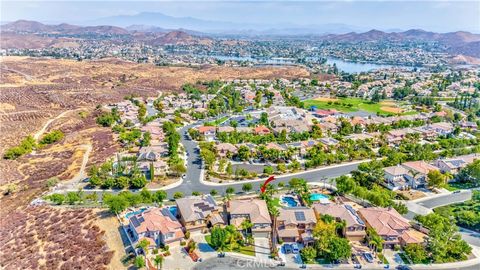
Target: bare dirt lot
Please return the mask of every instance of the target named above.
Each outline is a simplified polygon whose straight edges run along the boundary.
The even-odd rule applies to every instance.
[[[116,59],[107,59],[95,61],[81,61],[19,57],[2,57],[0,61],[0,129],[1,136],[0,155],[8,148],[18,144],[22,138],[43,130],[47,132],[56,129],[63,131],[65,136],[61,141],[14,160],[0,160],[0,191],[13,185],[13,193],[0,195],[0,214],[2,218],[0,229],[0,262],[0,268],[11,269],[72,269],[82,263],[81,269],[116,269],[119,255],[109,251],[118,245],[111,232],[104,233],[99,227],[106,228],[101,221],[98,226],[92,224],[98,215],[82,210],[60,210],[48,207],[36,208],[26,207],[30,202],[48,189],[47,180],[52,177],[67,180],[78,174],[85,148],[80,146],[87,144],[93,146],[87,166],[105,161],[119,149],[114,141],[110,129],[98,127],[95,122],[96,106],[119,101],[129,94],[141,96],[155,96],[160,92],[180,91],[182,84],[217,79],[256,79],[306,77],[310,75],[306,69],[291,67],[234,68],[213,66],[193,67],[158,67],[148,64],[138,64]],[[91,245],[83,244],[85,239],[92,241]],[[81,244],[74,245],[70,239]],[[39,242],[39,238],[46,239]],[[102,242],[105,237],[106,244]]]

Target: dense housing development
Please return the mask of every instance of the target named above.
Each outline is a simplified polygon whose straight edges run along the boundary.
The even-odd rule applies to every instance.
[[[162,25],[100,26],[52,25],[22,20],[0,25],[0,119],[2,134],[0,169],[0,213],[4,221],[0,226],[0,269],[283,269],[478,269],[480,265],[480,104],[479,34],[466,32],[436,33],[420,30],[386,32],[375,30],[358,33],[305,34],[299,25],[294,35],[276,35],[278,29],[212,33]],[[188,17],[174,20],[212,25],[221,24]],[[125,16],[125,23],[135,17]]]

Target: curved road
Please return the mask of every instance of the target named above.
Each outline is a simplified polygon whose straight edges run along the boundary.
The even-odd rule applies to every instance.
[[[197,143],[189,138],[188,129],[194,126],[194,124],[183,127],[179,130],[181,137],[181,142],[183,145],[188,156],[187,163],[187,172],[184,180],[180,185],[166,190],[169,195],[171,195],[176,192],[181,192],[186,195],[190,195],[194,190],[203,193],[209,193],[213,188],[220,194],[225,194],[226,189],[230,187],[234,188],[236,192],[240,191],[245,181],[239,181],[238,183],[224,184],[225,185],[206,184],[202,182],[203,177],[202,162]],[[350,173],[350,172],[358,168],[358,163],[351,164],[336,165],[315,170],[296,173],[292,175],[276,177],[274,183],[284,182],[285,184],[293,178],[303,178],[309,182],[321,182],[321,178],[333,178]],[[260,179],[256,181],[248,181],[252,184],[254,192],[260,190],[260,187],[264,180]]]

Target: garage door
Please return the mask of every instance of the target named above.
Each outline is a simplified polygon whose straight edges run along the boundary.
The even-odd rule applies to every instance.
[[[253,236],[255,237],[259,237],[270,238],[270,233],[268,232],[253,232]]]

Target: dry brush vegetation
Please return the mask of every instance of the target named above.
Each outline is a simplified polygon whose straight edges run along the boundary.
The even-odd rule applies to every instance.
[[[5,269],[106,269],[115,252],[108,250],[106,243],[103,239],[104,233],[93,221],[97,218],[91,210],[81,209],[69,210],[47,207],[29,207],[11,214],[9,219],[2,218],[0,229],[0,265]]]

